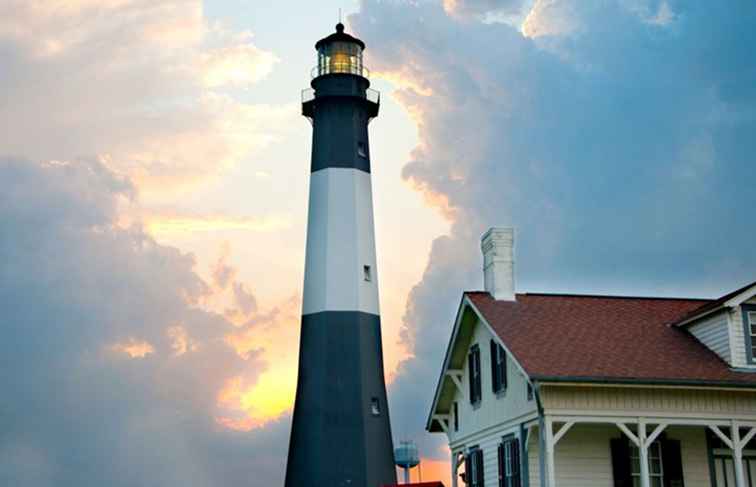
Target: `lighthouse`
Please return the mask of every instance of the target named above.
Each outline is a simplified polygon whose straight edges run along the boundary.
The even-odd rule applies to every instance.
[[[379,113],[379,93],[371,89],[367,70],[363,65],[364,42],[344,32],[344,26],[339,22],[335,32],[316,43],[318,62],[312,73],[311,88],[303,91],[302,114],[311,121],[313,129],[306,252],[297,388],[284,487],[376,487],[396,483],[396,477],[383,367],[373,212],[368,124]]]

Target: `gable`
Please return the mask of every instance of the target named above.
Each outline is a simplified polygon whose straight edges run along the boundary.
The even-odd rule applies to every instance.
[[[756,287],[751,285],[729,294],[693,312],[677,326],[683,326],[704,345],[715,353],[731,367],[739,369],[745,369],[756,368],[756,362],[751,351],[752,341],[748,325],[744,318],[747,309],[756,306]]]
[[[443,431],[442,427],[433,416],[442,416],[451,414],[453,402],[468,402],[467,391],[469,387],[467,362],[469,351],[473,344],[477,344],[481,351],[481,368],[483,381],[482,388],[483,395],[491,394],[489,344],[492,339],[504,348],[507,353],[508,367],[524,380],[528,380],[523,369],[509,351],[506,346],[490,326],[481,316],[467,297],[463,296],[447,349],[443,365],[426,425],[426,429],[431,432]],[[456,379],[460,384],[455,384]]]
[[[473,310],[462,303],[447,349],[447,352],[431,410],[431,416],[435,414],[449,414],[457,387],[449,373],[457,372],[461,374],[464,369],[468,351],[478,319]],[[433,422],[429,418],[429,424]]]
[[[528,399],[528,380],[517,366],[510,354],[505,354],[506,385],[494,391],[494,366],[495,356],[491,344],[499,345],[498,340],[487,325],[481,320],[477,320],[474,325],[474,330],[467,348],[468,355],[474,346],[480,351],[481,387],[481,399],[473,404],[470,400],[470,379],[469,362],[465,360],[461,376],[461,387],[454,389],[450,404],[450,415],[454,410],[452,405],[456,404],[458,430],[454,430],[454,415],[450,417],[448,433],[451,446],[483,431],[489,431],[511,427],[519,427],[519,421],[529,413],[536,414],[537,410],[535,399]]]

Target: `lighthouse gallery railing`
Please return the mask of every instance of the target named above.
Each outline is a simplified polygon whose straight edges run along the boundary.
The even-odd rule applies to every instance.
[[[365,98],[369,101],[380,105],[380,92],[376,90],[368,88],[366,92]],[[304,103],[311,101],[315,99],[315,90],[312,88],[308,88],[301,91],[301,102]]]

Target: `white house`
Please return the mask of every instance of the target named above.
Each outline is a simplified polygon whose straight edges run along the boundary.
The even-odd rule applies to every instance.
[[[512,229],[492,229],[483,236],[485,292],[466,292],[462,296],[426,428],[447,435],[452,454],[452,487],[463,481],[469,486],[537,487],[756,487],[756,282],[715,300],[651,298],[554,294],[514,294]]]

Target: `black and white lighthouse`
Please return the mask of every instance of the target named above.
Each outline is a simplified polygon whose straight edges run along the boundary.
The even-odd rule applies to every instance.
[[[361,57],[365,46],[362,41],[344,32],[344,26],[339,22],[336,32],[317,42],[318,64],[314,69],[311,88],[303,92],[302,112],[312,121],[313,130],[306,256],[297,390],[286,472],[285,487],[378,487],[396,482],[391,433],[384,380],[372,200],[370,155],[367,124],[379,113],[379,94],[371,89]]]

